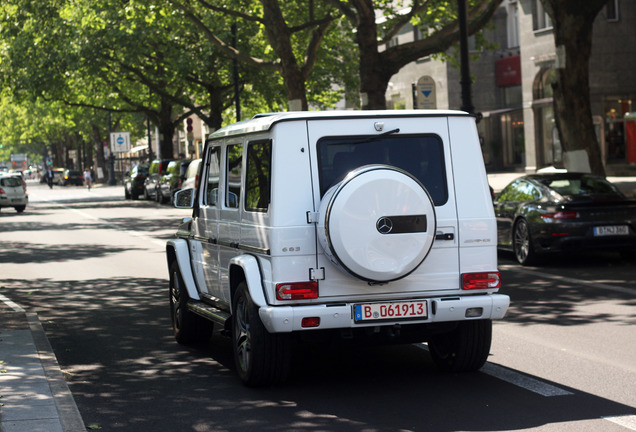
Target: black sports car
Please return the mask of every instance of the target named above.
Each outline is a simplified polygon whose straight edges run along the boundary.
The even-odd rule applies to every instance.
[[[528,175],[518,178],[505,187],[495,198],[494,205],[498,229],[498,248],[513,251],[517,260],[523,265],[533,264],[541,254],[558,251],[609,248],[630,254],[636,252],[636,200],[626,198],[615,186],[603,178],[595,175],[578,173],[552,173]]]

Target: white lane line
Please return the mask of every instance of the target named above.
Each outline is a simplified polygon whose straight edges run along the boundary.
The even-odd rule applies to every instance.
[[[25,310],[20,306],[11,300],[7,297],[1,294],[0,295],[0,300],[16,312],[25,312]]]
[[[602,418],[611,422],[617,424],[633,431],[636,431],[636,415],[624,415],[622,416],[618,416],[602,417]]]
[[[636,289],[629,288],[615,285],[594,282],[568,277],[550,274],[541,271],[518,267],[513,265],[500,265],[499,269],[507,270],[534,275],[538,275],[543,278],[557,280],[563,282],[574,284],[584,285],[600,289],[634,295],[636,295]]]
[[[568,391],[536,379],[495,364],[487,363],[479,370],[482,372],[504,381],[546,397],[561,396],[571,395],[572,393]]]
[[[486,363],[479,371],[496,378],[546,397],[561,396],[571,395],[573,393],[555,386],[525,375],[510,369],[491,363]],[[414,344],[413,345],[428,352],[428,347],[425,343]]]

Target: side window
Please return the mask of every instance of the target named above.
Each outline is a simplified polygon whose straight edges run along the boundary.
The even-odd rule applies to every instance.
[[[207,183],[205,196],[204,199],[206,205],[212,206],[216,206],[218,201],[218,194],[220,170],[220,147],[215,147],[210,150],[208,161],[209,166]]]
[[[238,208],[240,201],[240,194],[242,174],[242,144],[227,145],[227,180],[226,189],[225,206],[229,208]]]
[[[499,201],[509,201],[516,202],[529,201],[541,198],[541,193],[536,187],[524,180],[517,180],[503,190],[499,197]]]
[[[266,141],[252,142],[248,144],[247,151],[246,181],[245,192],[245,209],[249,211],[267,212],[270,202],[271,178],[271,151],[272,145],[271,140]]]

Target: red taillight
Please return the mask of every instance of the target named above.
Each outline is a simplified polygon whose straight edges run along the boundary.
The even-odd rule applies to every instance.
[[[198,187],[199,180],[199,176],[198,173],[195,177],[195,189],[199,188]]]
[[[578,212],[574,211],[561,211],[563,212],[548,213],[541,215],[542,220],[543,219],[575,219],[579,217],[579,216]]]
[[[6,194],[6,193],[1,187],[0,190],[0,194]]]
[[[296,300],[313,299],[318,298],[318,282],[296,282],[294,283],[282,283],[276,285],[276,298],[279,300]]]
[[[320,317],[304,317],[301,321],[301,326],[304,328],[309,328],[318,327],[320,324]]]
[[[482,272],[478,273],[470,273],[462,274],[462,289],[466,290],[485,289],[498,289],[501,285],[500,276],[500,272]]]

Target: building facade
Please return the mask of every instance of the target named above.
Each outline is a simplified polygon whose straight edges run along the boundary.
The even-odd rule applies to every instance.
[[[473,78],[472,97],[475,110],[483,115],[479,128],[485,161],[489,171],[510,170],[532,172],[544,167],[564,167],[563,149],[559,141],[554,120],[551,83],[558,60],[551,23],[539,0],[505,0],[484,32],[487,40],[499,47],[491,50],[471,51],[470,71]],[[636,2],[632,0],[610,0],[596,18],[593,30],[593,42],[590,63],[590,94],[592,113],[607,174],[635,173],[636,166],[631,153],[636,154],[636,143],[625,135],[626,115],[636,110]],[[418,108],[457,109],[462,105],[459,70],[448,63],[430,58],[423,58],[405,67],[392,78],[386,95],[389,108]],[[391,43],[406,43],[418,37],[418,31],[412,28],[405,28]]]

